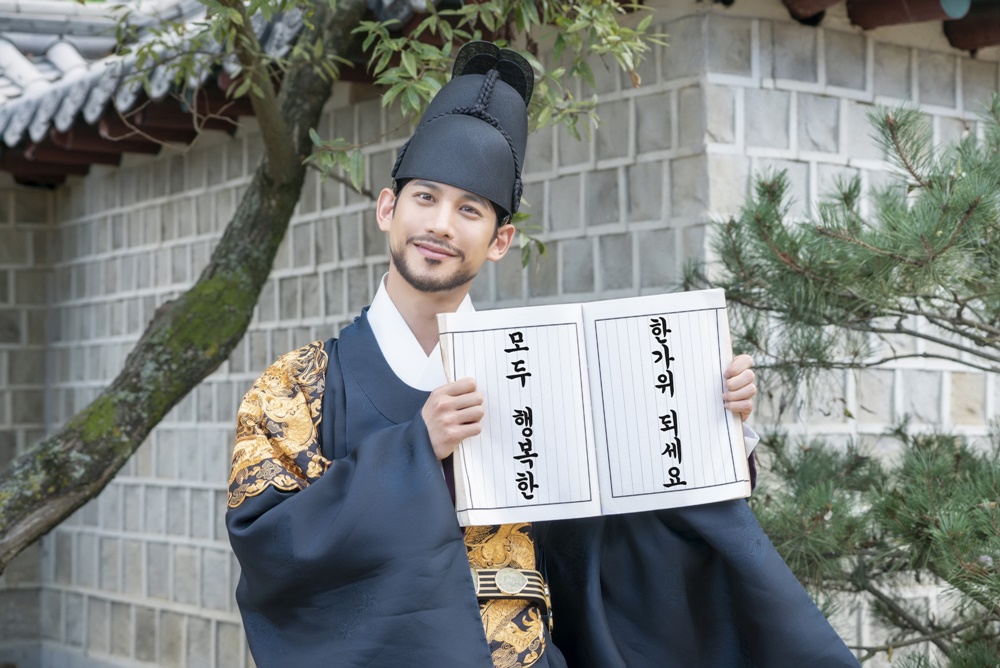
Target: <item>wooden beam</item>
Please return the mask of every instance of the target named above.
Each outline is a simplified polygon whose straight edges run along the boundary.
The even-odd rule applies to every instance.
[[[115,141],[104,138],[90,126],[75,126],[65,133],[60,133],[54,128],[50,130],[49,138],[55,146],[70,151],[74,150],[101,153],[120,153],[124,152],[154,155],[160,151],[162,144],[140,139]]]
[[[11,172],[15,176],[40,178],[47,177],[57,177],[69,175],[86,175],[89,170],[89,165],[66,164],[49,163],[36,161],[29,161],[23,158],[8,154],[0,158],[0,170]]]
[[[237,121],[224,119],[219,117],[204,117],[196,118],[175,103],[160,105],[149,105],[129,117],[130,121],[138,127],[144,129],[189,130],[199,131],[204,130],[212,130],[235,131]]]
[[[1000,45],[1000,5],[989,3],[975,3],[967,15],[961,19],[944,22],[944,32],[953,47],[964,50],[973,51],[986,47]]]
[[[832,6],[841,2],[843,0],[782,0],[792,17],[800,20],[807,19],[816,15]]]
[[[968,12],[972,0],[883,0],[876,2],[869,0],[847,0],[848,15],[852,23],[866,30],[883,26],[907,24],[928,21],[940,21],[960,18]]]
[[[103,137],[110,140],[129,140],[134,141],[143,140],[167,143],[171,142],[180,143],[190,143],[196,138],[197,132],[193,129],[138,128],[131,120],[128,124],[119,116],[117,111],[113,111],[102,116],[98,124],[99,133]]]
[[[25,177],[14,174],[14,179],[16,184],[32,187],[38,187],[53,188],[66,182],[66,175],[53,175],[45,176]]]
[[[78,151],[68,151],[50,144],[33,144],[28,146],[24,153],[26,159],[33,162],[47,162],[57,164],[83,165],[100,164],[118,166],[121,161],[121,153],[102,153]]]

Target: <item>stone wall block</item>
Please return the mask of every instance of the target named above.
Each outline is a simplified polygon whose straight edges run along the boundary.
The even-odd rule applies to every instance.
[[[212,657],[212,624],[209,620],[190,616],[187,620],[187,626],[185,656],[185,665],[191,667],[210,664]]]
[[[168,488],[166,495],[166,534],[172,536],[188,536],[188,530],[187,523],[188,517],[188,510],[187,495],[185,490],[178,488]]]
[[[735,140],[735,106],[736,98],[734,89],[728,86],[706,85],[704,89],[704,100],[706,140],[714,142],[732,144]],[[685,127],[682,121],[681,130]]]
[[[902,385],[904,404],[903,410],[915,423],[938,424],[941,419],[941,372],[916,370],[907,369],[902,372]]]
[[[215,636],[216,640],[216,659],[218,668],[242,668],[241,658],[245,652],[246,644],[241,627],[236,624],[220,622],[216,626]]]
[[[369,258],[373,256],[385,256],[389,255],[389,248],[388,235],[379,228],[375,210],[369,209],[362,213],[361,218],[363,242],[363,252],[365,257]]]
[[[626,170],[626,179],[628,187],[628,195],[626,201],[628,220],[631,222],[661,220],[662,218],[664,184],[663,179],[663,171],[664,163],[659,161],[641,163],[629,166]]]
[[[961,58],[960,63],[961,67],[963,107],[966,112],[977,113],[985,109],[992,95],[997,89],[998,76],[997,78],[998,63],[968,58]]]
[[[670,37],[670,43],[668,48],[662,50],[662,63],[664,78],[668,80],[684,77],[697,76],[701,72],[706,56],[706,45],[703,33],[704,19],[700,16],[689,16],[667,23],[664,30]]]
[[[170,568],[171,549],[169,543],[149,542],[146,546],[146,591],[148,597],[166,600],[170,598]]]
[[[918,81],[919,99],[921,103],[952,108],[956,106],[955,55],[928,51],[918,51]]]
[[[895,419],[893,408],[894,371],[889,370],[865,370],[858,373],[856,384],[857,410],[853,412],[855,419],[862,423],[891,424]]]
[[[182,615],[171,612],[161,611],[159,618],[159,652],[158,665],[175,668],[182,666],[185,655],[184,629],[185,619]]]
[[[593,292],[595,283],[593,244],[589,238],[566,240],[560,243],[563,282],[562,293],[567,294]]]
[[[143,489],[136,485],[128,485],[123,487],[123,504],[124,514],[123,519],[124,525],[124,529],[129,532],[139,532],[142,528],[142,522],[143,516],[142,507]]]
[[[772,28],[773,42],[772,47],[774,55],[772,78],[814,82],[818,82],[817,63],[817,34],[814,30],[804,31],[798,23],[773,23]]]
[[[959,425],[983,425],[986,421],[986,376],[980,373],[962,372],[951,372],[951,423]]]
[[[596,111],[601,119],[601,124],[596,133],[596,156],[598,160],[627,157],[630,149],[628,144],[630,120],[630,104],[626,98],[598,104]]]
[[[233,592],[230,588],[230,580],[228,571],[230,556],[226,551],[207,549],[202,552],[201,600],[203,605],[214,610],[229,610],[233,601]]]
[[[549,199],[547,229],[554,231],[577,229],[582,227],[583,221],[580,203],[580,196],[582,185],[582,176],[574,174],[561,177],[549,182]]]
[[[50,222],[50,210],[52,203],[52,193],[31,189],[19,188],[14,191],[14,204],[13,221],[19,224],[46,224]],[[6,207],[0,207],[5,212]]]
[[[675,283],[679,277],[677,264],[675,260],[676,235],[674,229],[661,229],[641,232],[637,233],[639,253],[639,264],[640,286],[644,288],[665,288]]]
[[[549,127],[538,130],[529,137],[522,171],[524,175],[542,172],[549,172],[554,169],[554,150],[555,128]]]
[[[11,356],[9,363],[9,382],[14,385],[43,385],[45,377],[45,352],[41,350],[22,350]]]
[[[102,590],[115,592],[119,590],[120,574],[119,564],[120,542],[118,538],[102,537],[99,543],[100,562],[98,567],[99,575],[99,585]]]
[[[347,281],[348,313],[355,314],[359,312],[365,306],[369,304],[373,296],[369,284],[367,267],[358,267],[356,268],[351,268],[347,270]]]
[[[201,579],[199,549],[187,546],[175,546],[173,570],[174,576],[174,593],[173,600],[183,604],[198,605],[200,600],[200,583]]]
[[[751,23],[744,19],[716,14],[708,14],[705,35],[706,71],[746,76],[751,75],[751,60],[752,50]]]
[[[670,161],[671,207],[671,213],[675,216],[697,216],[704,215],[708,208],[709,200],[709,194],[707,174],[707,159],[703,154],[689,157],[677,158]]]
[[[63,635],[63,642],[71,646],[80,647],[84,645],[86,633],[84,618],[84,597],[76,593],[67,593],[64,600],[65,609]]]
[[[551,296],[558,294],[558,266],[560,250],[558,242],[548,242],[546,256],[539,257],[537,253],[533,253],[528,270],[528,290],[530,296],[535,297]]]
[[[345,291],[344,272],[339,270],[334,270],[323,273],[323,287],[324,313],[327,315],[338,315],[345,313]]]
[[[634,288],[633,269],[634,261],[632,247],[632,234],[610,234],[600,236],[598,258],[601,287],[605,290],[612,290]]]
[[[19,310],[4,309],[0,309],[0,344],[13,344],[20,343],[23,327],[23,312]],[[0,289],[6,286],[1,284],[5,282],[3,272],[0,272]]]
[[[636,151],[638,153],[668,149],[672,147],[671,128],[671,95],[670,91],[650,95],[635,97],[636,129],[635,133]]]
[[[63,626],[62,603],[63,594],[58,590],[47,588],[40,591],[40,607],[39,624],[41,632],[40,637],[44,640],[57,641],[61,640],[61,631]],[[13,609],[17,611],[16,605]]]
[[[133,624],[131,607],[127,604],[118,602],[111,602],[111,621],[110,625],[111,639],[111,653],[116,656],[125,657],[131,656],[132,651]]]
[[[733,155],[716,154],[708,156],[707,164],[708,170],[708,186],[710,194],[710,208],[713,213],[725,215],[736,214],[742,206],[749,191],[750,167],[750,160],[744,157]]]
[[[583,94],[588,95],[594,93],[601,95],[614,93],[618,91],[618,76],[617,72],[618,66],[614,59],[597,55],[593,55],[587,59],[587,63],[593,74],[594,84],[591,88],[590,84],[583,83]]]
[[[74,582],[80,586],[91,588],[96,588],[98,579],[98,541],[96,535],[89,533],[80,533],[77,538],[77,551],[74,575]]]
[[[302,317],[300,310],[299,297],[299,277],[279,278],[278,285],[279,290],[278,305],[278,312],[279,318],[283,321],[289,321],[296,320]]]
[[[11,266],[32,266],[33,262],[29,250],[29,236],[27,232],[16,229],[3,230],[3,243],[0,243],[0,265]]]
[[[88,598],[87,603],[87,650],[107,654],[110,650],[110,603],[104,599]]]
[[[884,152],[875,137],[875,132],[867,118],[867,114],[875,109],[872,105],[849,101],[847,112],[847,143],[846,152],[854,158],[873,160],[881,160],[884,156]]]
[[[123,592],[133,597],[142,595],[145,570],[145,559],[142,542],[135,540],[125,540],[123,544],[123,562],[122,566],[123,576]]]
[[[564,125],[560,124],[557,129],[557,141],[559,165],[564,166],[584,164],[590,162],[590,146],[592,139],[593,131],[588,132],[586,128],[581,125],[578,129],[580,137],[575,137]]]
[[[50,271],[42,269],[25,269],[14,272],[14,289],[15,303],[23,305],[38,305],[43,306],[47,304],[49,277],[50,279]]]
[[[521,248],[518,246],[513,248],[505,259],[495,265],[496,285],[496,299],[501,300],[516,300],[523,299],[523,281],[524,271],[521,261]],[[531,254],[536,255],[534,249]]]
[[[620,222],[618,197],[619,189],[619,173],[617,169],[609,169],[607,170],[593,171],[587,174],[585,192],[587,200],[586,219],[587,225],[592,226]]]
[[[337,223],[337,233],[339,244],[339,260],[345,260],[356,259],[362,257],[362,234],[361,221],[359,216],[355,214],[350,214],[339,217]]]
[[[12,641],[14,642],[39,637],[40,605],[40,591],[37,587],[36,588],[0,590],[0,642]]]
[[[798,137],[800,150],[836,153],[839,149],[840,100],[834,97],[806,94],[798,94]]]
[[[826,74],[827,84],[840,87],[861,90],[865,89],[866,52],[864,36],[860,34],[828,30],[824,34]]]
[[[698,149],[704,145],[706,129],[706,108],[701,86],[693,86],[678,90],[678,133],[679,147],[686,148]]]
[[[151,608],[137,605],[134,610],[134,634],[133,641],[135,652],[135,658],[140,661],[157,662],[158,631],[156,619],[156,611]]]

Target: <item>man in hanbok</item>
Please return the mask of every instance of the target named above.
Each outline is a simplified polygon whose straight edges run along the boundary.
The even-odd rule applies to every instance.
[[[775,552],[743,500],[678,510],[545,523],[460,528],[453,503],[451,456],[463,440],[479,433],[484,401],[472,378],[446,382],[438,346],[437,313],[470,310],[469,286],[486,262],[503,259],[514,238],[511,220],[520,202],[533,70],[518,54],[481,42],[465,46],[458,55],[451,80],[436,96],[392,169],[393,187],[380,191],[376,211],[378,225],[388,236],[392,262],[371,303],[338,337],[307,345],[280,358],[254,384],[240,406],[226,526],[243,571],[236,593],[251,651],[258,666],[509,668],[701,666],[849,666],[856,661]],[[756,390],[749,357],[739,356],[725,373],[727,409],[748,417]],[[500,569],[515,569],[529,585],[507,594],[492,579]]]

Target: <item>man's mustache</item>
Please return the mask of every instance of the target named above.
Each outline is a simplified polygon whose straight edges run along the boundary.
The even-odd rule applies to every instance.
[[[448,242],[432,235],[416,235],[409,237],[407,242],[410,244],[420,243],[433,248],[434,247],[444,250],[454,255],[460,259],[464,260],[465,256],[463,252]]]

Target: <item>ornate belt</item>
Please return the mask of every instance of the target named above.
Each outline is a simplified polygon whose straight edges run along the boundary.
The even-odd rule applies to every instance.
[[[540,572],[534,570],[509,568],[497,569],[482,569],[470,568],[477,598],[484,599],[523,599],[535,602],[542,608],[542,614],[548,617],[548,624],[551,632],[552,624],[551,603],[548,586]]]

